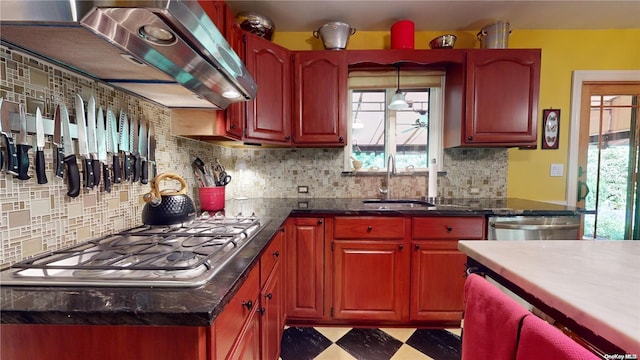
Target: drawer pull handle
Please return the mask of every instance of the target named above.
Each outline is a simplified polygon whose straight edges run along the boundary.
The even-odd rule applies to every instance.
[[[249,311],[250,310],[253,308],[253,302],[250,300],[246,302],[242,302],[242,305],[246,307]]]
[[[273,254],[273,256],[277,258],[278,256],[279,258],[279,251],[275,251]]]
[[[368,226],[367,228],[367,232],[371,232],[373,229],[373,227],[372,226]]]
[[[451,233],[453,229],[452,227],[448,226],[446,227],[447,233]]]
[[[273,296],[272,293],[269,293],[265,295],[266,298],[270,300],[271,300]]]

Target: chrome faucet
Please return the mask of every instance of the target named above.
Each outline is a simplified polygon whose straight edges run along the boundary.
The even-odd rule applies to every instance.
[[[388,200],[390,199],[390,178],[391,174],[396,174],[396,165],[395,160],[393,156],[393,154],[389,154],[389,155],[387,159],[387,169],[386,178],[387,186],[386,190],[380,189],[380,193],[385,194],[385,199]]]

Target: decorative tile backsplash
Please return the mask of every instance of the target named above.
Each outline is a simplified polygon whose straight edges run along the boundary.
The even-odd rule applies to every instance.
[[[226,189],[226,198],[233,198],[238,196],[287,198],[306,197],[329,198],[371,198],[377,196],[385,176],[346,176],[342,175],[343,149],[228,148],[170,135],[170,113],[168,109],[78,74],[5,47],[0,47],[0,96],[9,101],[27,104],[27,113],[33,114],[36,106],[42,106],[44,118],[51,118],[56,104],[65,103],[73,115],[73,97],[79,92],[86,100],[91,95],[95,96],[97,105],[119,112],[122,108],[128,114],[154,123],[156,131],[158,172],[174,172],[183,176],[189,185],[189,194],[199,206],[198,190],[191,166],[193,159],[197,156],[209,165],[219,158],[233,179]],[[101,186],[92,190],[83,189],[77,198],[68,198],[65,181],[53,176],[53,155],[49,137],[44,150],[48,183],[40,185],[35,181],[33,149],[30,154],[32,180],[21,181],[2,171],[0,177],[0,267],[46,252],[67,247],[82,241],[139,225],[144,204],[142,197],[150,187],[139,183],[114,184],[111,193],[104,192]],[[502,197],[506,195],[507,149],[450,149],[445,151],[443,166],[446,174],[438,176],[438,195],[446,197]],[[426,195],[426,175],[391,177],[392,197],[413,198]],[[247,162],[247,170],[235,170],[235,164],[240,157]],[[297,188],[302,185],[308,187],[309,193],[299,194]],[[178,187],[169,183],[165,186]]]

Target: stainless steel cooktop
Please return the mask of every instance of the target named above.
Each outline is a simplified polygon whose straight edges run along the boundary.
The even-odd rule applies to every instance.
[[[0,273],[1,285],[48,286],[133,286],[156,287],[196,287],[206,283],[251,240],[268,222],[261,221],[254,216],[225,217],[218,214],[213,216],[201,216],[189,224],[178,227],[141,226],[118,233],[91,240],[64,250],[60,250],[15,264],[10,268]]]

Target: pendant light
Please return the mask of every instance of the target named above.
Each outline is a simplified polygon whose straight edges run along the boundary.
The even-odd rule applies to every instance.
[[[392,110],[402,110],[410,108],[407,102],[406,102],[404,94],[400,91],[400,63],[396,64],[397,72],[397,89],[395,93],[392,98],[388,108]]]

